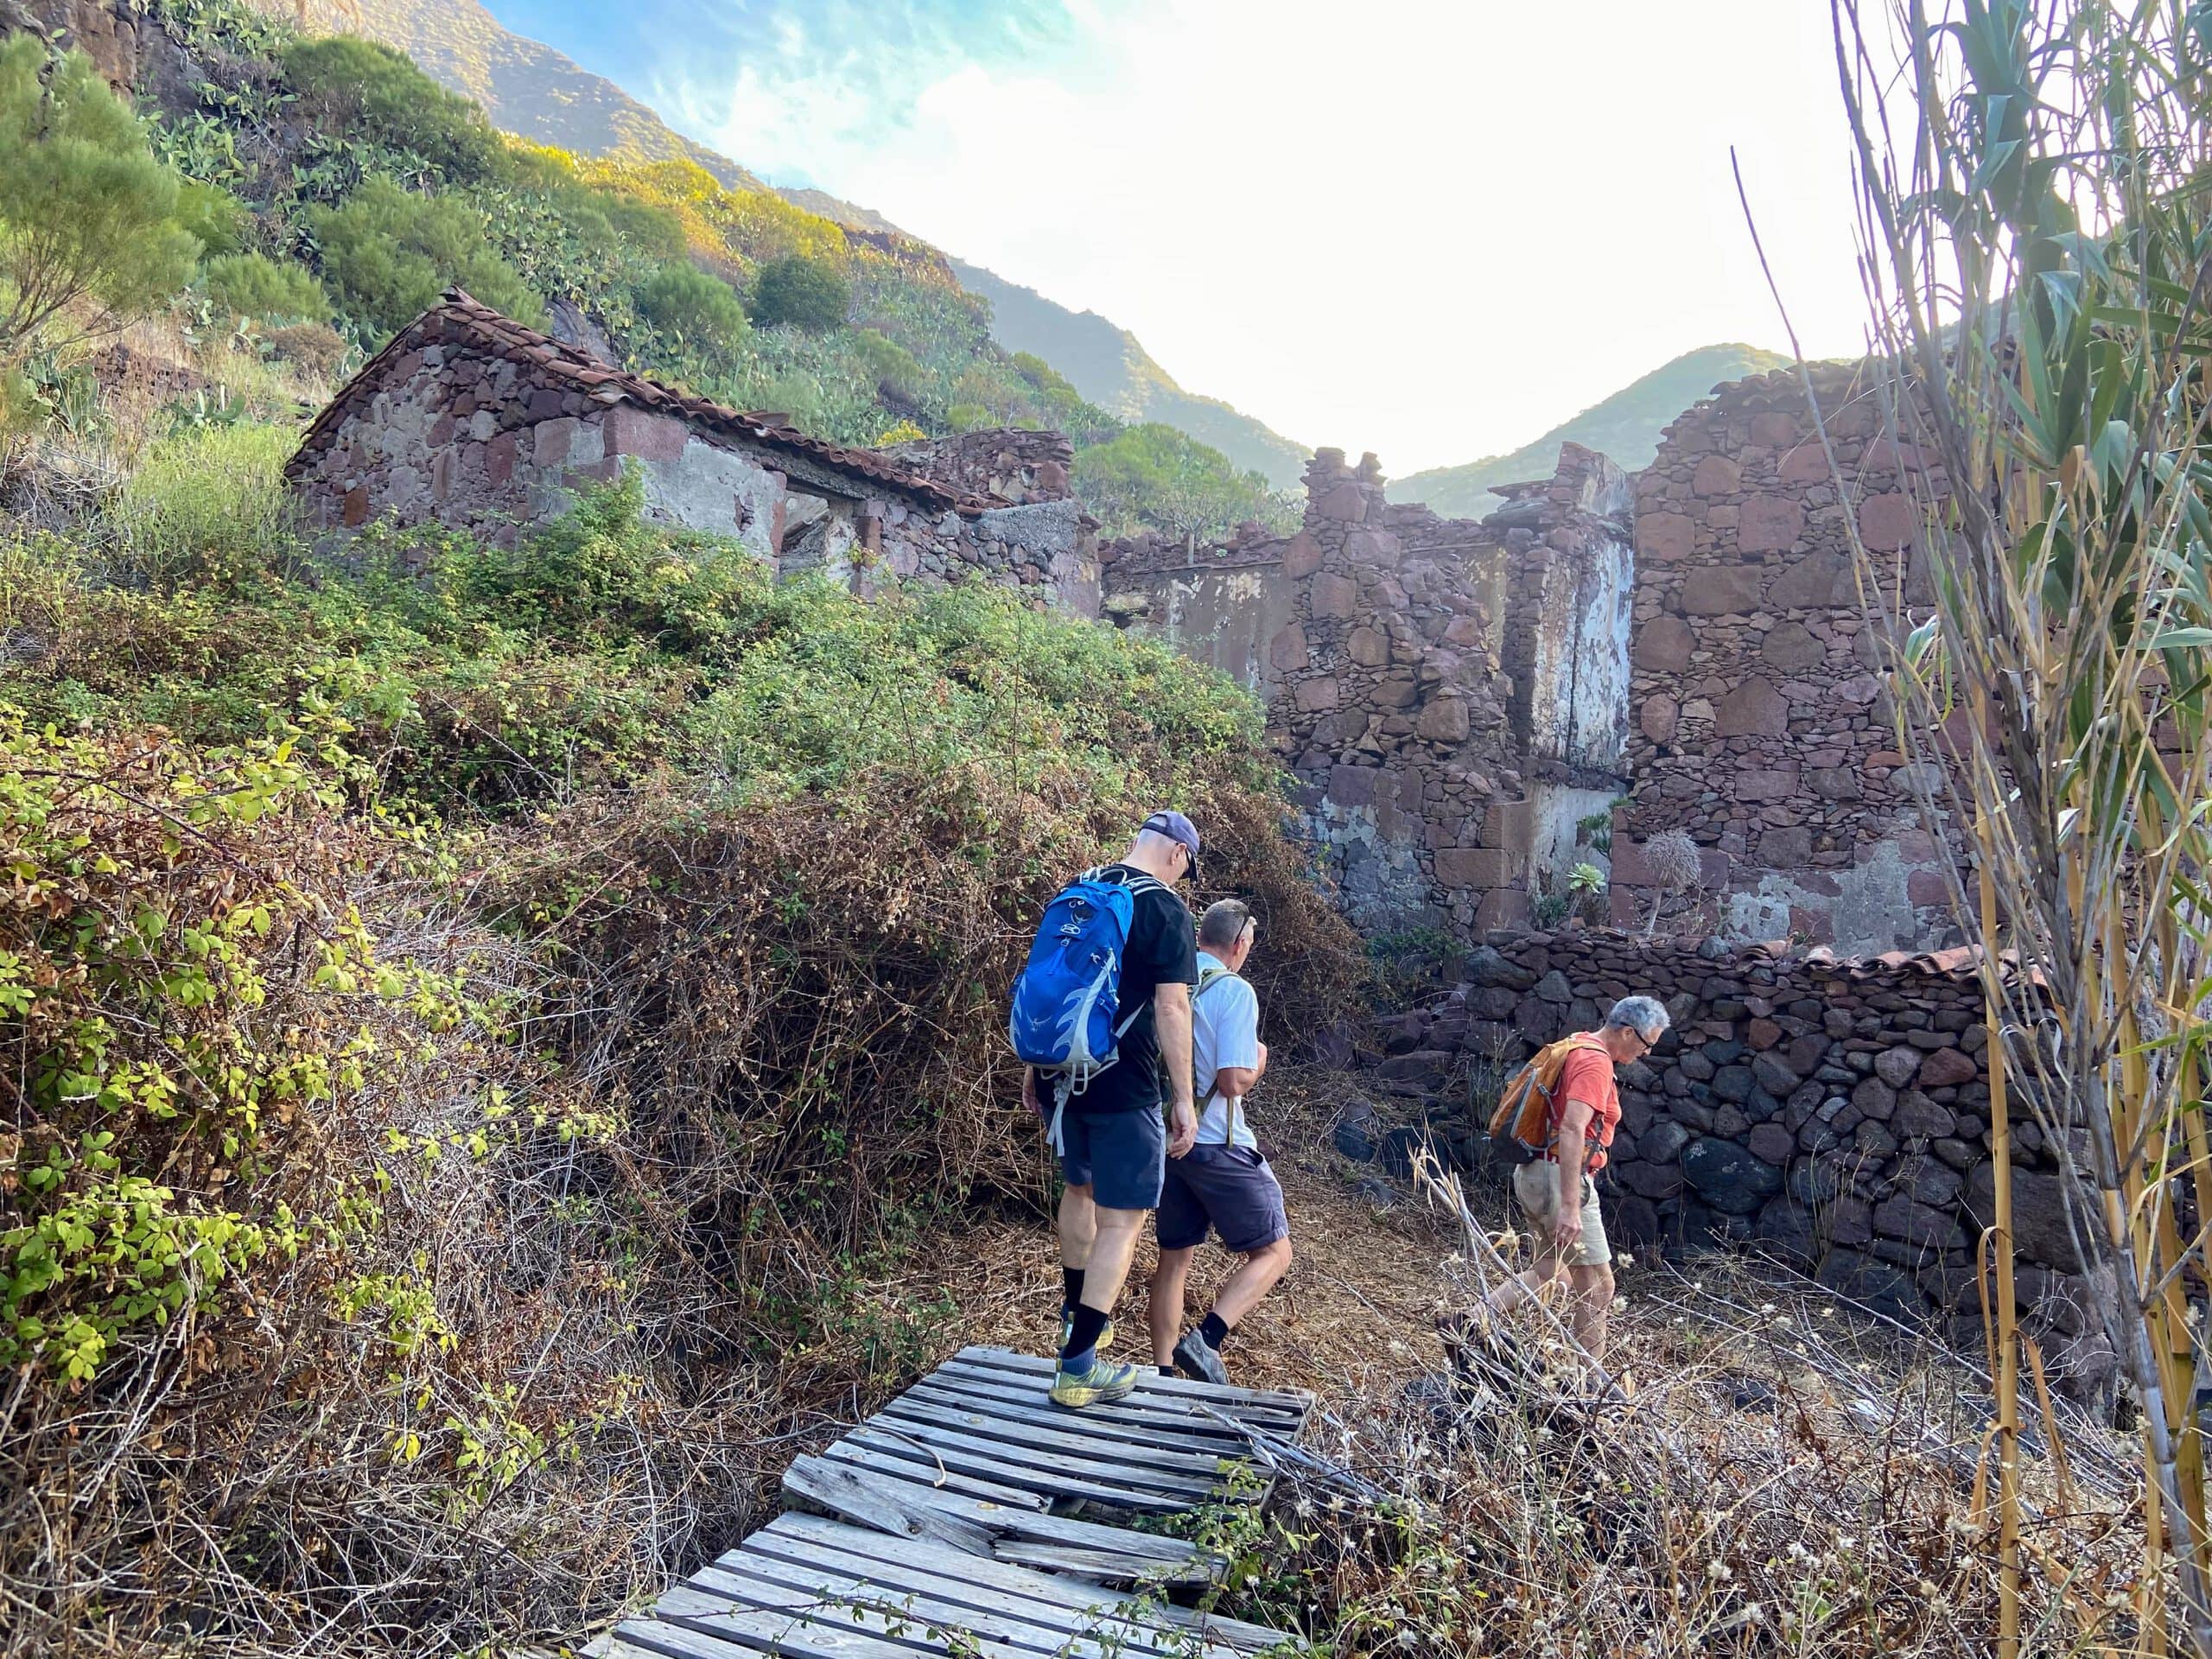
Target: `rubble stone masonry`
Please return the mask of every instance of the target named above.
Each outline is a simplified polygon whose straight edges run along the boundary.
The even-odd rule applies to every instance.
[[[1853,370],[1832,365],[1815,371],[1815,386],[1841,482],[1831,468],[1794,369],[1732,384],[1685,413],[1667,431],[1657,459],[1636,480],[1636,569],[1629,690],[1630,794],[1615,835],[1612,893],[1617,921],[1642,920],[1656,899],[1639,844],[1662,830],[1684,830],[1705,851],[1711,924],[1737,938],[1798,938],[1860,954],[1909,946],[1939,937],[1948,923],[1942,849],[1924,829],[1882,688],[1883,645],[1862,602],[1861,580],[1870,582],[1877,615],[1927,602],[1923,527],[1904,480],[1924,463],[1881,435],[1875,405]],[[1848,537],[1854,524],[1872,567],[1856,572]]]
[[[1439,1125],[1463,1164],[1481,1164],[1488,1153],[1479,1122],[1501,1077],[1542,1042],[1599,1025],[1612,1002],[1630,993],[1656,996],[1669,1007],[1675,1027],[1648,1059],[1619,1070],[1623,1117],[1600,1190],[1611,1230],[1628,1247],[1751,1243],[1780,1255],[1831,1287],[1900,1316],[1955,1316],[1980,1341],[1973,1243],[1993,1216],[1986,1031],[1974,953],[1966,950],[1847,960],[1820,948],[1803,951],[1593,930],[1493,933],[1465,958],[1461,982],[1434,1007],[1379,1022],[1380,1076],[1412,1097],[1458,1103]],[[2012,1155],[2020,1299],[2065,1377],[2091,1383],[2110,1370],[2063,1207],[2056,1154],[2016,1098]]]

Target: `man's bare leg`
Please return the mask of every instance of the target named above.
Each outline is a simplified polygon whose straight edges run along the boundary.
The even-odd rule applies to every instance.
[[[1569,1322],[1574,1336],[1594,1361],[1603,1363],[1608,1339],[1608,1311],[1616,1292],[1611,1265],[1602,1264],[1567,1268],[1573,1290]]]
[[[1188,1274],[1197,1252],[1195,1247],[1160,1251],[1149,1292],[1148,1323],[1155,1363],[1163,1368],[1171,1364],[1173,1351],[1180,1332]]]
[[[1104,1313],[1110,1313],[1123,1287],[1149,1211],[1112,1209],[1094,1205],[1095,1228],[1086,1264],[1081,1305]]]
[[[1510,1314],[1524,1302],[1535,1297],[1559,1274],[1561,1264],[1557,1252],[1548,1246],[1536,1249],[1532,1267],[1519,1275],[1509,1279],[1491,1291],[1486,1300],[1487,1308],[1496,1315]]]
[[[1224,1284],[1214,1302],[1212,1311],[1233,1329],[1283,1276],[1292,1263],[1294,1251],[1287,1236],[1246,1255],[1241,1265]]]
[[[1065,1188],[1058,1210],[1058,1228],[1063,1267],[1072,1269],[1087,1269],[1096,1239],[1097,1214],[1090,1185],[1068,1185]]]

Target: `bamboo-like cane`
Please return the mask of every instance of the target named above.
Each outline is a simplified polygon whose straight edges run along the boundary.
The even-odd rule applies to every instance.
[[[1980,893],[1992,1133],[1996,1349],[1992,1370],[1996,1381],[2000,1555],[1999,1659],[2017,1659],[2019,1649],[2021,1554],[2018,1464],[2018,1357],[2012,1208],[2011,1130],[2006,1091],[2002,1012],[1998,988],[1996,900],[1992,873],[1993,846],[1986,813],[1978,816],[1976,831],[1980,856]]]

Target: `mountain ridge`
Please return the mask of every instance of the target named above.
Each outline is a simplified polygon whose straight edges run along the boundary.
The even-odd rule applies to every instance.
[[[1163,422],[1219,450],[1240,468],[1262,474],[1275,490],[1295,484],[1312,451],[1224,402],[1185,390],[1128,331],[1090,312],[1075,313],[1033,290],[943,252],[875,212],[811,188],[777,188],[734,161],[675,131],[651,108],[562,52],[511,30],[476,0],[254,0],[266,11],[334,32],[362,33],[405,52],[435,79],[480,103],[494,125],[534,143],[584,154],[695,162],[728,188],[769,193],[864,236],[891,238],[944,257],[963,287],[991,302],[991,336],[1008,352],[1027,352],[1045,359],[1088,401],[1131,423]]]
[[[1401,503],[1420,502],[1448,517],[1483,517],[1500,505],[1491,486],[1550,477],[1555,469],[1560,444],[1571,441],[1604,454],[1626,471],[1641,470],[1656,457],[1662,432],[1670,422],[1721,384],[1790,365],[1794,359],[1739,342],[1700,347],[1663,364],[1517,449],[1452,467],[1426,469],[1391,481],[1388,499]]]

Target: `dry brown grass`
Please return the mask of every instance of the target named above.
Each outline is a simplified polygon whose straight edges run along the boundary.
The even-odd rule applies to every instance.
[[[1255,1103],[1287,1192],[1299,1258],[1288,1279],[1240,1328],[1227,1354],[1236,1380],[1313,1389],[1321,1401],[1309,1445],[1393,1495],[1390,1504],[1332,1506],[1327,1485],[1281,1488],[1267,1517],[1222,1518],[1214,1535],[1266,1563],[1231,1601],[1249,1614],[1332,1639],[1340,1653],[1753,1655],[1897,1659],[1991,1651],[1996,1627],[1995,1515],[1980,1463],[1993,1401],[1979,1365],[1931,1339],[1865,1314],[1789,1270],[1749,1257],[1624,1261],[1611,1357],[1628,1398],[1592,1409],[1576,1388],[1447,1387],[1433,1317],[1477,1295],[1481,1276],[1443,1214],[1406,1191],[1380,1207],[1360,1190],[1374,1168],[1347,1164],[1329,1146],[1332,1116],[1360,1079],[1286,1067]],[[2047,1427],[2031,1435],[2026,1470],[2030,1574],[2024,1653],[2130,1652],[2141,1537],[2133,1513],[2140,1469],[2127,1438],[2069,1414],[2064,1470],[2049,1458]],[[1057,1251],[1042,1223],[945,1239],[940,1259],[881,1287],[887,1297],[946,1288],[959,1308],[938,1346],[979,1341],[1046,1352],[1058,1314]],[[1117,1357],[1142,1359],[1146,1248],[1123,1305]],[[1232,1260],[1202,1251],[1186,1316],[1195,1319]],[[1519,1249],[1499,1194],[1478,1193],[1475,1206],[1510,1252]],[[1515,1325],[1524,1345],[1543,1347],[1535,1321]]]

